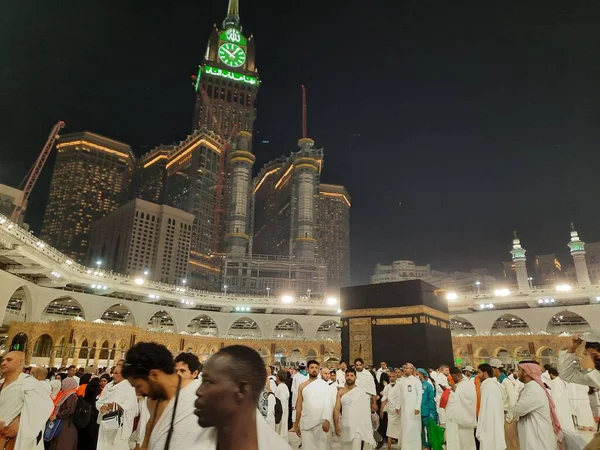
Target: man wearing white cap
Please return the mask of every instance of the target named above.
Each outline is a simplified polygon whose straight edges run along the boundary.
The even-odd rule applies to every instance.
[[[471,365],[467,365],[464,369],[464,374],[465,378],[469,380],[474,384],[475,382],[475,370]]]

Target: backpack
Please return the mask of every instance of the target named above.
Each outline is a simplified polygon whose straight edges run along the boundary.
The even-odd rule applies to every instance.
[[[90,421],[91,413],[92,406],[82,397],[78,396],[75,411],[72,417],[72,422],[78,429],[84,428],[88,425]]]
[[[280,399],[275,396],[275,405],[274,409],[275,423],[278,424],[281,422],[283,414],[283,408]],[[270,395],[274,395],[271,391]]]

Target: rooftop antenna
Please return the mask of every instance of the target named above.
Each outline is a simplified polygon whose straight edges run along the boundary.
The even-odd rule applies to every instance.
[[[303,138],[309,137],[307,135],[307,110],[306,93],[306,89],[304,85],[302,85],[302,137]]]

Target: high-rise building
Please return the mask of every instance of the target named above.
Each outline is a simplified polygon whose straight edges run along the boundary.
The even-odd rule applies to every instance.
[[[235,125],[241,131],[252,133],[254,121],[256,117],[256,97],[259,86],[258,72],[255,63],[255,49],[253,37],[246,38],[243,34],[240,21],[238,0],[229,0],[227,15],[220,30],[215,26],[211,33],[204,57],[200,66],[196,81],[196,101],[193,130],[208,129],[228,139]]]
[[[255,180],[253,189],[255,201],[254,216],[254,232],[252,246],[252,253],[291,256],[307,259],[314,259],[317,240],[317,207],[318,189],[323,157],[323,149],[314,149],[314,140],[302,137],[299,141],[300,150],[287,158],[281,158],[265,166]]]
[[[42,238],[56,248],[75,260],[84,261],[89,248],[91,227],[92,223],[123,205],[128,199],[130,182],[135,165],[135,158],[129,145],[94,133],[85,131],[62,136],[56,145],[57,153],[42,230]]]
[[[131,192],[131,199],[139,198],[153,203],[160,204],[165,203],[165,194],[166,178],[167,172],[166,167],[169,157],[175,148],[175,145],[159,145],[148,153],[138,160],[137,166],[133,176]]]
[[[223,175],[222,169],[224,160],[222,139],[214,133],[199,129],[175,147],[166,165],[167,174],[166,191],[166,204],[192,214],[194,218],[191,237],[190,272],[190,284],[196,288],[211,289],[218,287],[218,276],[220,272],[220,261],[216,258],[219,248],[219,234],[220,212],[218,207],[219,193],[218,186]]]
[[[157,281],[173,284],[181,284],[187,277],[188,261],[192,231],[193,215],[166,205],[159,205],[139,199],[135,199],[104,217],[93,224],[91,242],[88,261],[91,268],[100,262],[102,268],[134,276],[142,276]]]
[[[327,268],[327,284],[329,289],[336,289],[350,285],[350,209],[351,205],[349,193],[342,185],[320,184],[319,189],[318,214],[318,235],[317,258],[323,260]]]

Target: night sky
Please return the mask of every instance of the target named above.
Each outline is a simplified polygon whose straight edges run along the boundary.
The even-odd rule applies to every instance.
[[[512,230],[517,229],[528,254],[557,252],[567,264],[569,222],[574,220],[584,241],[600,241],[599,177],[600,157],[600,3],[595,1],[483,2],[317,0],[240,0],[244,34],[254,33],[261,84],[255,134],[256,171],[268,160],[295,150],[301,127],[300,84],[307,84],[309,134],[325,151],[324,182],[344,184],[352,195],[351,247],[354,284],[367,282],[376,263],[409,258],[441,270],[466,270],[481,266],[499,274],[502,260],[508,260]],[[224,20],[228,0],[117,1],[35,1],[5,2],[0,9],[0,183],[18,185],[38,154],[53,124],[60,119],[68,123],[64,133],[87,129],[130,144],[139,156],[158,144],[182,140],[191,131],[194,97],[190,76],[196,73],[213,23]],[[40,228],[53,163],[51,159],[31,198],[28,219],[36,233]]]

